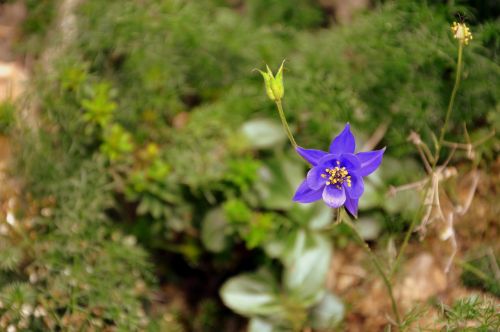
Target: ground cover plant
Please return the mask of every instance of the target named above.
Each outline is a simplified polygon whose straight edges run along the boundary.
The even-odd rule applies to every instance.
[[[33,121],[11,115],[27,103],[1,105],[1,129],[16,142],[15,175],[23,180],[21,194],[5,204],[5,217],[0,229],[0,327],[12,331],[78,330],[143,331],[324,331],[349,329],[357,308],[338,288],[326,286],[337,254],[354,246],[368,257],[367,267],[383,284],[382,322],[367,328],[407,330],[418,328],[457,330],[468,324],[483,330],[498,327],[498,303],[478,296],[445,303],[436,297],[419,307],[402,308],[397,286],[412,245],[424,247],[434,239],[451,251],[441,253],[443,270],[463,269],[463,284],[498,296],[498,265],[494,213],[482,216],[479,236],[485,237],[484,256],[471,240],[462,246],[470,250],[456,257],[462,235],[454,223],[468,212],[476,190],[481,193],[479,174],[494,174],[498,166],[498,50],[499,24],[492,5],[430,3],[423,1],[388,1],[374,4],[345,25],[335,24],[322,1],[240,1],[82,0],[74,9],[76,32],[69,42],[57,28],[59,0],[37,2],[27,1],[26,38],[17,51],[33,59],[31,84],[26,97],[36,110]],[[453,179],[472,177],[465,201]],[[433,322],[421,322],[428,310],[439,313]],[[485,193],[493,201],[497,188]],[[64,40],[64,52],[49,52],[60,47]]]

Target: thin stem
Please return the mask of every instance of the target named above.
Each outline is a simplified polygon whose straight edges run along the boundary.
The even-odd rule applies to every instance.
[[[417,212],[414,216],[409,227],[409,228],[405,234],[405,236],[402,244],[399,250],[398,254],[394,263],[391,268],[389,275],[389,279],[393,277],[401,261],[403,254],[408,246],[409,240],[415,228],[420,215],[425,204],[421,203]],[[427,189],[424,189],[425,193]],[[426,186],[424,187],[427,187],[427,183]]]
[[[461,77],[462,69],[462,63],[463,43],[459,41],[457,65],[454,86],[450,98],[448,105],[447,111],[445,116],[445,120],[440,132],[440,136],[436,146],[436,151],[435,156],[432,161],[432,173],[434,173],[439,159],[439,154],[444,142],[444,136],[446,132],[456,96],[459,86]],[[418,211],[415,215],[411,223],[409,228],[406,233],[402,244],[395,262],[392,267],[389,275],[392,279],[392,277],[397,269],[402,258],[402,255],[406,248],[416,225],[419,216],[423,208],[423,204],[421,204]]]
[[[457,66],[454,86],[450,97],[444,123],[440,131],[440,135],[436,149],[436,157],[434,158],[433,169],[436,165],[439,157],[440,150],[442,146],[444,140],[444,136],[447,128],[454,103],[459,86],[461,77],[462,69],[462,64],[463,42],[459,41]]]
[[[489,282],[495,282],[495,280],[494,279],[490,277],[481,270],[469,263],[461,260],[456,261],[457,266],[458,264],[463,269],[470,272],[476,276],[484,281]]]
[[[337,211],[337,215],[335,225],[336,225],[340,224],[341,220],[341,208],[338,208]]]
[[[283,109],[281,100],[277,100],[276,103],[281,121],[289,140],[295,149],[297,146],[297,144],[290,129],[285,116]]]
[[[365,251],[369,256],[375,267],[377,271],[381,276],[386,287],[391,300],[392,311],[393,311],[395,316],[398,327],[402,326],[401,325],[401,321],[397,306],[392,287],[390,280],[384,272],[382,267],[379,261],[375,255],[359,233],[358,231],[352,222],[344,218],[344,223],[352,230],[356,238]]]

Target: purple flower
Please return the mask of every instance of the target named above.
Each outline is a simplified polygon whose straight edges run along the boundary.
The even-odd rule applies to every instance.
[[[312,165],[305,179],[296,190],[293,200],[302,203],[310,203],[322,199],[329,207],[338,208],[344,205],[347,210],[354,216],[357,216],[358,206],[358,202],[364,191],[363,177],[368,175],[375,171],[380,165],[385,149],[366,152],[360,152],[354,155],[355,147],[355,139],[350,130],[350,126],[348,122],[343,130],[331,143],[328,152],[311,149],[305,149],[301,147],[296,148],[297,153]]]

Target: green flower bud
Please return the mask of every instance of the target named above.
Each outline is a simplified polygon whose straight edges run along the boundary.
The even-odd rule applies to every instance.
[[[268,96],[271,100],[274,100],[274,94],[271,87],[271,80],[273,79],[272,74],[269,74],[265,72],[259,70],[264,79],[265,84],[266,92]]]
[[[283,98],[284,94],[283,75],[283,71],[284,61],[283,61],[275,77],[270,69],[266,64],[267,73],[260,70],[258,70],[264,78],[266,92],[269,98],[274,101],[279,101]]]

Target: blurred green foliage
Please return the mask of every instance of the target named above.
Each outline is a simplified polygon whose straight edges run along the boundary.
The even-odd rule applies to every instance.
[[[3,102],[1,103],[0,104],[0,133],[5,135],[5,133],[6,135],[15,123],[15,120],[16,106],[9,102]]]
[[[143,250],[128,241],[137,238],[141,246],[158,255],[180,254],[189,265],[203,270],[205,261],[232,259],[217,272],[228,276],[248,270],[237,263],[246,259],[240,243],[260,260],[265,269],[235,277],[223,290],[224,302],[250,318],[255,331],[269,330],[274,317],[281,324],[307,324],[324,328],[337,324],[344,313],[339,299],[321,289],[331,251],[324,229],[332,220],[332,212],[319,205],[299,206],[290,200],[306,168],[288,145],[272,105],[265,95],[260,75],[251,71],[267,62],[275,68],[285,57],[285,110],[300,145],[323,150],[344,122],[350,121],[362,143],[383,123],[389,128],[380,146],[389,146],[381,170],[371,177],[360,205],[361,213],[385,220],[385,231],[399,233],[417,209],[407,204],[416,197],[403,195],[388,200],[385,195],[388,186],[414,181],[420,174],[411,155],[415,150],[406,140],[411,130],[419,131],[427,142],[433,142],[430,133],[441,126],[450,91],[457,48],[448,30],[456,10],[464,7],[416,1],[387,1],[356,17],[351,24],[335,27],[317,1],[244,1],[86,0],[77,7],[78,32],[48,70],[42,65],[34,68],[33,78],[40,115],[38,132],[24,127],[17,132],[19,171],[35,200],[55,196],[55,215],[41,219],[33,232],[40,238],[36,243],[12,242],[4,265],[12,272],[5,273],[6,288],[0,292],[6,299],[19,292],[32,305],[70,294],[50,306],[60,320],[78,307],[87,328],[94,320],[129,331],[146,327],[141,305],[148,290],[136,293],[136,283],[149,279],[152,268]],[[472,134],[498,128],[499,21],[478,19],[473,28],[474,40],[465,52],[464,78],[452,118],[453,127],[449,139],[462,139],[462,121]],[[52,30],[57,0],[27,3],[30,11],[26,26],[28,52],[39,54],[62,41]],[[70,268],[69,276],[56,269],[47,271],[46,282],[36,287],[27,283],[23,256],[29,257],[30,266],[41,269],[58,263]],[[190,327],[214,326],[211,315],[224,315],[208,301],[199,306],[203,313]],[[254,297],[256,289],[264,297],[273,310],[262,312]],[[12,320],[19,320],[19,307],[10,307]],[[165,280],[176,274],[175,267],[167,266]],[[38,246],[45,246],[40,255],[28,255]],[[163,329],[161,321],[152,321],[151,329]],[[32,321],[31,329],[42,329],[42,322]],[[95,279],[84,271],[90,266]],[[79,279],[70,278],[77,271]]]

